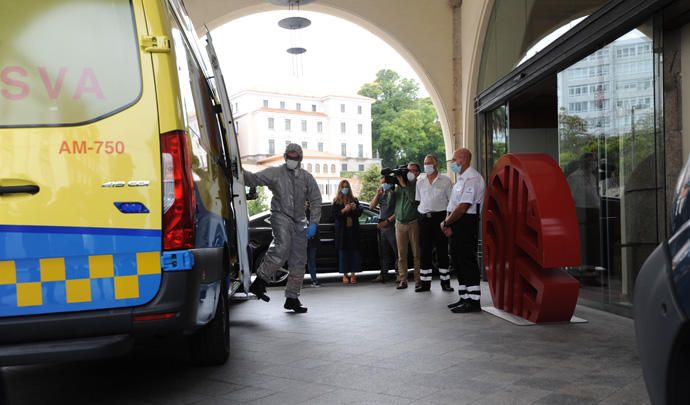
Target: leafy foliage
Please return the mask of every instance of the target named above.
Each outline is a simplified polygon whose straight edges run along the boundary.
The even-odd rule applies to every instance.
[[[363,172],[362,171],[359,175],[362,186],[359,197],[359,200],[363,202],[368,202],[372,200],[375,195],[376,191],[380,184],[380,172],[381,168],[376,165],[372,165]]]
[[[257,189],[257,199],[247,201],[247,204],[249,216],[251,216],[268,210],[268,206],[265,191],[263,186],[259,186]]]
[[[445,149],[441,127],[438,122],[437,114],[430,98],[417,98],[419,87],[414,80],[400,77],[398,73],[388,69],[378,71],[375,82],[364,84],[360,89],[359,94],[376,100],[372,107],[372,139],[374,149],[378,151],[384,167],[393,167],[411,162],[422,164],[424,156],[428,154],[434,154],[441,162],[445,158]],[[444,165],[440,163],[439,168],[443,169]]]

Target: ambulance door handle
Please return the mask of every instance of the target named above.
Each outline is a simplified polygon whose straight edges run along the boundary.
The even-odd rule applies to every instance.
[[[33,185],[21,185],[19,186],[0,186],[0,195],[11,194],[19,194],[23,193],[28,194],[37,194],[40,190],[39,186]]]

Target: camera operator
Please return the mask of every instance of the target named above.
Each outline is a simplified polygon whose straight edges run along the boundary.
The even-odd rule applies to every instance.
[[[438,161],[434,155],[427,155],[424,159],[424,172],[416,182],[416,199],[419,203],[418,210],[420,217],[421,267],[421,286],[414,291],[421,292],[429,291],[431,287],[433,260],[433,252],[436,251],[437,262],[440,278],[440,283],[443,291],[455,291],[450,285],[448,246],[448,239],[444,234],[439,226],[446,216],[446,212],[452,189],[452,182],[450,178],[438,172]]]
[[[407,288],[408,252],[408,243],[412,247],[415,281],[416,287],[420,287],[420,263],[419,240],[418,214],[416,209],[417,203],[415,199],[416,187],[416,179],[420,172],[419,167],[416,163],[410,163],[406,166],[401,166],[393,171],[399,186],[395,191],[395,230],[398,254],[398,280],[397,289],[403,289]]]
[[[369,204],[370,209],[375,209],[379,205],[379,219],[377,227],[377,234],[380,264],[380,275],[373,281],[384,283],[387,277],[389,269],[397,269],[397,249],[395,231],[395,189],[396,179],[390,175],[393,170],[386,168],[381,171],[380,186],[377,190],[373,199]]]

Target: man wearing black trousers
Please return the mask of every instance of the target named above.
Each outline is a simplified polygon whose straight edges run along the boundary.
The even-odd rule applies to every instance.
[[[451,254],[451,259],[458,276],[460,300],[447,306],[455,313],[465,313],[481,311],[480,298],[480,273],[477,258],[477,248],[480,206],[483,201],[485,188],[485,183],[482,175],[470,166],[472,154],[468,149],[462,148],[456,150],[453,156],[452,171],[459,174],[447,208],[448,215],[440,225],[445,235],[450,238]]]
[[[450,284],[448,249],[448,240],[438,225],[446,218],[446,211],[449,201],[453,185],[450,178],[438,172],[438,160],[432,155],[427,155],[424,159],[424,174],[420,175],[416,184],[416,200],[420,202],[417,208],[420,215],[421,281],[421,288],[416,288],[414,292],[421,292],[430,291],[432,278],[433,254],[435,250],[437,259],[436,264],[439,271],[440,283],[443,291],[454,291]]]

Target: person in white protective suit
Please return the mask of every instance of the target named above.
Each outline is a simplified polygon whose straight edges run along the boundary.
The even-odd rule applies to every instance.
[[[299,297],[305,271],[307,248],[307,240],[315,236],[321,213],[322,198],[318,185],[310,173],[299,167],[304,155],[299,145],[292,143],[287,146],[284,155],[286,163],[277,167],[271,167],[256,173],[244,172],[245,185],[250,187],[267,186],[273,194],[271,201],[271,222],[273,239],[257,271],[257,277],[248,290],[267,303],[270,299],[266,294],[266,281],[287,262],[289,273],[285,292],[286,300],[283,308],[299,313],[307,312],[307,308],[301,305]],[[305,217],[305,203],[308,199],[310,206],[310,218]]]

